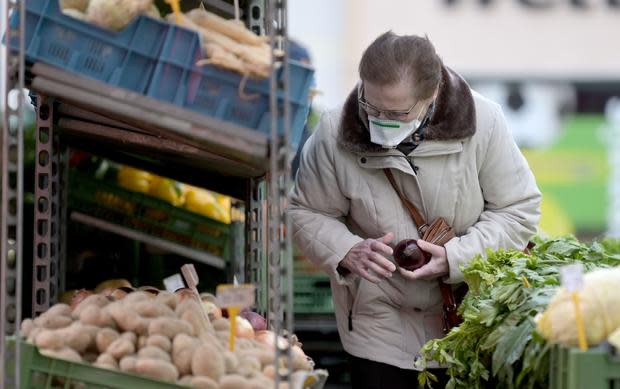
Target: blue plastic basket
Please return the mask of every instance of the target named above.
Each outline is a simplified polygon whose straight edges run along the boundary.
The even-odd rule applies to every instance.
[[[268,80],[247,80],[244,90],[245,94],[257,96],[247,101],[239,97],[239,88],[242,78],[239,74],[209,65],[201,67],[194,65],[201,59],[205,58],[198,35],[193,31],[177,26],[171,26],[148,92],[149,96],[225,121],[229,121],[247,128],[254,129],[269,135],[271,126],[269,106],[270,85]],[[291,114],[291,128],[290,141],[296,149],[300,141],[309,110],[309,91],[313,81],[314,69],[296,61],[289,61],[289,95]],[[282,68],[277,71],[276,77],[280,80],[284,72]],[[279,128],[283,132],[284,124],[280,119]],[[278,98],[284,98],[281,93]]]
[[[140,93],[146,94],[167,33],[171,26],[167,23],[145,16],[141,16],[133,20],[124,30],[117,32],[107,30],[65,15],[61,11],[58,0],[26,0],[25,42],[26,48],[26,61],[31,62],[43,62],[85,76]],[[11,16],[11,24],[16,27],[19,15],[16,13]],[[15,50],[18,46],[18,41],[12,40],[11,45]]]

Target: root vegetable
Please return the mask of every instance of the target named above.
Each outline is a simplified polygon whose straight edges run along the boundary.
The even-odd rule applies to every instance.
[[[83,12],[85,12],[89,2],[89,0],[61,0],[60,5],[61,5],[61,9],[64,10],[70,9],[77,10]]]
[[[178,298],[175,294],[165,291],[163,291],[155,297],[155,301],[158,302],[162,303],[168,306],[170,309],[175,310],[177,305]]]
[[[165,318],[157,318],[152,320],[148,327],[148,334],[153,335],[158,334],[166,336],[172,340],[177,334],[184,333],[189,335],[193,335],[194,333],[192,326],[188,323],[184,321],[179,319]]]
[[[73,318],[78,319],[82,311],[87,307],[91,305],[95,305],[101,308],[107,306],[109,302],[108,298],[104,296],[97,294],[93,294],[95,295],[90,295],[83,299],[74,309],[72,313]]]
[[[143,335],[138,337],[137,346],[138,349],[141,349],[147,346],[147,343],[148,337]]]
[[[70,316],[72,312],[71,308],[68,304],[58,303],[60,304],[56,304],[48,309],[45,313],[54,316]]]
[[[157,347],[153,346],[148,346],[141,349],[138,353],[138,358],[151,359],[155,359],[162,360],[167,362],[171,362],[171,358],[169,354]]]
[[[416,239],[406,239],[398,243],[394,250],[394,257],[398,265],[406,270],[413,271],[421,267],[430,261],[431,255],[421,250],[417,244]]]
[[[179,373],[176,367],[172,364],[163,360],[138,358],[135,367],[136,372],[151,378],[168,382],[174,382],[179,378]]]
[[[33,320],[29,318],[27,318],[22,321],[20,329],[20,335],[24,338],[28,338],[35,327]]]
[[[237,372],[237,371],[239,367],[239,361],[236,355],[230,351],[226,351],[223,355],[224,355],[225,369],[226,374],[231,374]]]
[[[145,300],[134,303],[130,307],[136,312],[143,317],[147,318],[166,317],[173,317],[174,313],[168,306],[160,302],[153,300]]]
[[[136,365],[138,358],[135,356],[126,356],[120,360],[119,365],[121,371],[126,372],[132,373],[136,373]]]
[[[213,321],[213,326],[216,331],[227,331],[227,333],[230,329],[230,323],[228,319],[224,318],[220,318]]]
[[[124,303],[130,304],[135,303],[141,301],[148,300],[154,298],[153,294],[143,291],[137,291],[127,295],[123,300]]]
[[[46,330],[39,327],[34,327],[31,331],[27,339],[27,342],[31,344],[35,344],[36,342],[36,338],[41,332]]]
[[[162,335],[152,335],[148,337],[146,342],[147,346],[152,346],[157,347],[164,351],[168,353],[170,353],[172,349],[172,343],[170,339]]]
[[[249,310],[241,312],[240,316],[249,321],[254,331],[261,331],[267,329],[267,324],[265,318],[259,314],[255,312]]]
[[[111,316],[108,311],[101,308],[95,305],[91,305],[84,308],[81,312],[79,316],[79,321],[84,324],[93,325],[99,327],[113,327],[115,324]]]
[[[219,389],[249,389],[249,384],[248,380],[244,377],[240,375],[232,374],[234,375],[227,375],[222,377],[219,381]]]
[[[73,321],[70,316],[66,316],[58,315],[46,312],[40,316],[34,319],[34,325],[38,327],[49,329],[58,329],[66,327],[70,325]]]
[[[192,380],[194,377],[190,375],[185,375],[181,377],[177,382],[178,385],[190,387],[192,386],[191,384]]]
[[[208,377],[202,376],[197,376],[192,378],[191,382],[191,386],[194,388],[199,389],[218,389],[219,387],[218,383],[212,379]]]
[[[192,374],[192,361],[194,354],[200,343],[197,339],[185,334],[179,334],[174,339],[172,347],[172,358],[175,365],[181,374]]]
[[[255,337],[255,333],[251,323],[243,317],[237,317],[235,321],[236,331],[236,337],[243,338],[252,339]]]
[[[111,304],[107,307],[107,311],[114,320],[114,321],[119,328],[124,331],[130,331],[140,335],[146,334],[149,323],[149,321],[141,316],[131,308],[131,304],[129,304],[125,301],[121,302],[120,301]],[[131,296],[130,294],[125,300]]]
[[[94,364],[99,356],[99,354],[92,352],[86,352],[82,357],[83,361],[87,362],[88,363]]]
[[[82,359],[78,352],[70,348],[66,347],[59,350],[40,349],[40,352],[42,355],[53,358],[57,358],[67,360],[73,362],[82,362]]]
[[[237,24],[232,21],[227,20],[214,14],[198,8],[197,8],[187,13],[187,17],[199,26],[210,29],[227,36],[238,42],[250,45],[265,45],[265,38],[260,37],[248,30],[242,25]]]
[[[106,353],[110,354],[115,358],[119,360],[126,356],[135,353],[135,347],[134,343],[132,343],[127,339],[121,337],[111,343],[109,347],[106,349]]]
[[[63,338],[59,335],[57,331],[52,330],[48,329],[43,329],[40,333],[36,335],[35,344],[39,349],[59,350],[65,347],[65,342]]]
[[[250,389],[270,389],[275,387],[275,382],[269,378],[261,374],[262,375],[256,376],[248,380],[249,386]]]
[[[273,349],[261,348],[252,348],[245,350],[239,350],[239,354],[243,356],[250,356],[256,358],[260,362],[261,366],[264,366],[275,363],[275,353]]]
[[[206,315],[202,312],[202,308],[199,304],[195,304],[197,310],[187,310],[179,317],[183,320],[191,325],[193,329],[193,334],[199,338],[201,338],[208,334],[213,334],[214,330]]]
[[[57,330],[57,335],[61,337],[65,345],[75,350],[80,353],[82,353],[94,343],[93,337],[94,333],[91,328],[87,328],[80,323],[75,321],[71,326],[61,329]]]
[[[105,354],[100,354],[97,358],[94,364],[96,366],[102,367],[103,368],[114,369],[118,369],[119,367],[116,359],[112,356],[110,354],[104,353]]]
[[[241,354],[239,358],[239,362],[238,373],[248,378],[252,376],[256,373],[261,372],[261,363],[258,358],[252,355],[245,354]]]
[[[97,348],[100,353],[104,353],[112,343],[120,337],[120,334],[116,331],[110,328],[104,328],[99,331],[96,336],[96,344]]]
[[[192,371],[194,375],[207,376],[217,381],[225,374],[225,365],[224,358],[215,346],[210,344],[203,344],[198,347],[194,353],[192,360]]]
[[[136,16],[148,12],[153,3],[153,0],[135,0],[131,1],[121,0],[91,0],[86,11],[88,21],[101,27],[110,29],[115,31],[119,31],[126,27]]]
[[[136,345],[137,343],[137,339],[138,339],[136,334],[132,332],[125,332],[121,334],[120,337],[129,341],[133,344]]]

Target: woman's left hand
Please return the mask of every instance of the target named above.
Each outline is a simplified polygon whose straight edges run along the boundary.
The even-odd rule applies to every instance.
[[[432,256],[429,262],[425,265],[413,271],[409,271],[399,267],[399,271],[402,276],[410,280],[432,280],[449,274],[449,263],[448,263],[446,250],[444,247],[432,244],[423,240],[419,239],[417,243],[420,249],[431,254]]]

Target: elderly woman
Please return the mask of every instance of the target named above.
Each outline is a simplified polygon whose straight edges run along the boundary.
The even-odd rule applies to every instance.
[[[443,64],[428,38],[396,35],[390,31],[377,38],[365,51],[359,65],[360,81],[341,107],[323,115],[316,131],[304,147],[290,206],[295,243],[312,260],[329,274],[340,338],[352,361],[353,388],[415,388],[417,373],[414,365],[421,347],[428,340],[442,336],[442,301],[438,278],[451,285],[464,282],[460,267],[489,248],[523,249],[536,230],[541,199],[533,174],[513,140],[500,107],[472,90],[460,76]],[[392,173],[397,188],[419,211],[427,221],[443,216],[457,234],[442,247],[418,240],[419,247],[432,255],[429,263],[412,272],[394,264],[392,244],[404,239],[419,239],[417,228],[383,169]]]

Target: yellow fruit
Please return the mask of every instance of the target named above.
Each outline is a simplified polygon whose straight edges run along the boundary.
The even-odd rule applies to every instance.
[[[179,206],[183,205],[184,201],[183,184],[177,182],[173,180],[166,178],[155,176],[151,183],[149,194],[155,197],[163,200],[175,206]]]
[[[119,186],[132,191],[142,193],[148,193],[150,189],[151,183],[153,179],[153,175],[145,171],[126,166],[122,166],[118,173],[117,179]]]

